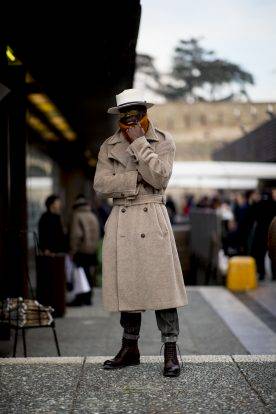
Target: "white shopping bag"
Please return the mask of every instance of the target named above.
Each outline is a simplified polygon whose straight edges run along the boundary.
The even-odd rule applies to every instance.
[[[73,271],[73,291],[75,295],[89,292],[91,289],[89,283],[88,283],[86,275],[83,268],[81,267],[75,267]]]
[[[225,254],[223,250],[224,249],[220,249],[218,253],[218,265],[219,271],[220,271],[222,275],[226,275],[228,270],[229,260],[229,259]]]
[[[83,268],[81,267],[77,267],[73,264],[71,276],[70,282],[71,281],[73,285],[73,289],[70,291],[67,290],[66,295],[66,302],[69,303],[73,301],[79,293],[80,294],[90,292],[91,290],[89,283],[88,283],[86,275]]]

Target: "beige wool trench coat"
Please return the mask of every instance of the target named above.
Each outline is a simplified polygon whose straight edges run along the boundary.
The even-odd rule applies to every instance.
[[[103,241],[103,303],[105,308],[110,311],[132,311],[164,309],[184,306],[188,303],[184,282],[174,237],[166,207],[164,203],[165,197],[164,193],[171,175],[175,151],[175,145],[171,136],[157,129],[151,124],[145,136],[138,138],[130,144],[119,129],[115,134],[104,141],[100,148],[94,181],[94,187],[95,191],[113,199],[113,207],[105,225],[105,233]],[[138,182],[138,171],[144,180]]]

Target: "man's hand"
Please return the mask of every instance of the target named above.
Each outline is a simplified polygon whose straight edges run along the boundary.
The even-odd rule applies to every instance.
[[[141,126],[140,123],[137,124],[133,126],[130,126],[126,131],[128,135],[131,140],[132,141],[136,140],[136,139],[145,135],[145,132]]]

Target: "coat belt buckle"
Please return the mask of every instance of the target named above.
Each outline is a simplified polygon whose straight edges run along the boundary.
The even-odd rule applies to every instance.
[[[126,197],[124,200],[124,206],[130,206],[131,205],[131,201],[134,199],[130,197]]]

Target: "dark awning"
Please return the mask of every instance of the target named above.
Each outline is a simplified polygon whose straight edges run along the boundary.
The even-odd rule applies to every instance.
[[[108,136],[112,129],[112,117],[106,114],[107,107],[115,103],[114,95],[124,89],[132,86],[135,67],[135,50],[139,26],[141,9],[139,0],[122,0],[115,2],[91,2],[87,1],[59,2],[55,1],[39,2],[17,2],[10,0],[4,23],[1,29],[2,33],[1,37],[5,44],[9,45],[37,83],[43,92],[47,94],[77,133],[77,143],[49,143],[46,147],[52,156],[61,162],[66,147],[67,161],[73,162],[79,158],[79,163],[87,149],[95,157],[101,141]],[[80,152],[76,156],[76,149]]]

